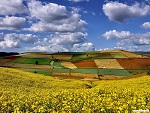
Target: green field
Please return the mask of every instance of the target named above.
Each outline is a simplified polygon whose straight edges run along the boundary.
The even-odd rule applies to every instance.
[[[116,52],[112,53],[110,53],[113,58],[128,58],[123,54],[118,52],[114,53]]]
[[[98,73],[98,69],[96,68],[76,68],[78,69],[73,69],[72,68],[71,73],[76,73],[89,74],[97,74]]]
[[[46,64],[44,65],[49,65],[49,63],[50,59],[46,58],[18,58],[11,61],[11,62],[15,63],[28,64],[35,64],[36,61],[38,61],[38,64],[44,64],[42,65]]]
[[[24,64],[28,59],[29,58],[15,58],[17,59],[11,60],[11,62],[16,63]]]
[[[133,75],[124,69],[99,69],[99,74],[103,74],[106,75],[104,74],[108,75],[112,75],[125,76],[129,76]]]

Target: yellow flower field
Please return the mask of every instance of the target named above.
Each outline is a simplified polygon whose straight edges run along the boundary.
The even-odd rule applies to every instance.
[[[31,112],[42,113],[130,113],[134,110],[150,110],[150,76],[147,76],[136,78],[126,80],[98,81],[88,82],[90,81],[72,80],[66,80],[54,78],[38,74],[34,74],[13,69],[4,68],[0,68],[0,113],[6,113],[10,112],[17,113],[27,113]]]

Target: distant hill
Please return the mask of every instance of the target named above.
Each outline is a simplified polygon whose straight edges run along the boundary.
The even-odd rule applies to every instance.
[[[14,55],[18,55],[20,53],[14,52],[0,52],[0,55],[1,57]]]

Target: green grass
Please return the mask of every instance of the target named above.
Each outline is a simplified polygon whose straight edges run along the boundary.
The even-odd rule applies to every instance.
[[[97,74],[98,73],[98,69],[94,68],[76,68],[78,69],[73,69],[72,68],[71,73],[77,73],[90,74]]]
[[[69,73],[70,71],[70,69],[63,69],[55,68],[51,71],[54,72],[66,73]]]
[[[27,69],[23,68],[15,68],[17,69],[28,72],[35,73],[36,70],[37,74],[42,74],[48,76],[50,76],[53,72],[49,70],[37,69],[31,69],[25,68]]]
[[[28,58],[25,63],[28,64],[35,64],[36,61],[38,61],[38,64],[49,65],[49,63],[50,59],[46,58]]]
[[[66,67],[62,65],[60,61],[51,61],[50,64],[52,67],[57,68],[62,68],[66,69]]]
[[[10,61],[14,63],[19,63],[24,64],[27,60],[29,58],[17,58],[13,60]]]
[[[124,54],[117,52],[115,53],[110,53],[113,58],[127,58]]]
[[[120,69],[99,69],[99,74],[112,75],[126,76],[133,75],[127,71],[128,70]]]

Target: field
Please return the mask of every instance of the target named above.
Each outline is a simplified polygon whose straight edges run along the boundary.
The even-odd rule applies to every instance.
[[[76,62],[71,62],[78,68],[97,68],[97,66],[93,60],[82,60],[84,61]]]
[[[150,58],[148,57],[144,54],[140,53],[136,53],[120,50],[108,50],[110,51],[105,51],[85,52],[58,52],[54,53],[38,52],[31,52],[19,54],[17,52],[17,55],[9,53],[2,54],[0,57],[0,66],[2,67],[6,67],[18,69],[23,70],[34,73],[36,72],[39,73],[46,75],[53,76],[58,76],[59,74],[59,78],[62,74],[62,78],[70,78],[68,77],[64,77],[64,75],[68,75],[77,76],[76,74],[78,74],[79,78],[85,79],[87,76],[91,78],[92,79],[98,79],[98,78],[94,76],[98,76],[99,74],[106,75],[104,76],[110,75],[107,77],[114,78],[110,76],[114,76],[120,77],[125,76],[131,76],[140,74],[145,73],[150,74]],[[91,74],[91,76],[90,76],[87,74]]]
[[[99,59],[95,60],[95,62],[98,68],[107,68],[110,69],[108,68],[112,69],[110,68],[115,69],[123,69],[123,67],[118,63],[116,59]]]
[[[3,113],[37,112],[62,113],[132,113],[132,110],[150,110],[150,76],[145,76],[131,79],[119,80],[113,80],[105,81],[107,80],[97,81],[89,81],[65,79],[59,79],[54,77],[46,76],[38,74],[34,74],[13,69],[4,68],[0,68],[0,112]]]

